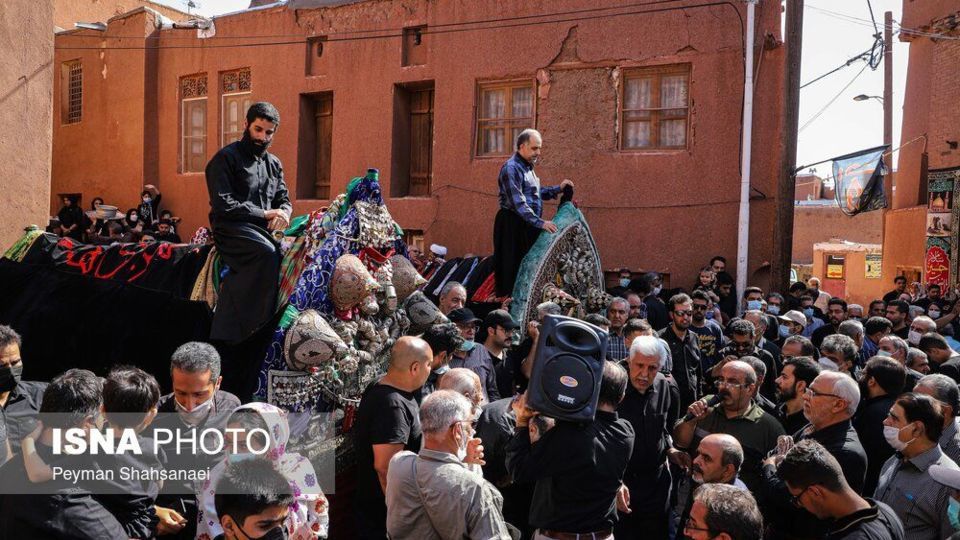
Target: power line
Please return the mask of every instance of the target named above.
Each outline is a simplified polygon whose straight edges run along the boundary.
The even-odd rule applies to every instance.
[[[878,35],[880,34],[874,14],[870,0],[866,0],[867,2],[868,8],[873,26],[876,33]]]
[[[849,59],[844,63],[828,72],[810,81],[801,85],[800,90],[832,74],[853,64],[858,60],[865,60],[870,53],[871,49],[857,55]]]
[[[914,28],[905,27],[898,21],[894,21],[889,27],[892,32],[908,35],[926,37],[934,39],[949,40],[960,40],[960,36],[951,36],[946,34],[929,32]],[[875,25],[870,20],[843,13],[830,10],[814,6],[810,4],[805,4],[805,7],[822,13],[827,16],[863,26],[872,27]],[[884,23],[876,27],[885,29],[889,26]]]
[[[798,132],[802,132],[818,118],[855,82],[866,69],[869,65],[865,64],[861,70],[823,107],[812,117],[800,127]]]

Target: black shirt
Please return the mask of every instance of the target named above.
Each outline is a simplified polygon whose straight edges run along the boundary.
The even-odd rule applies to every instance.
[[[403,391],[391,386],[377,382],[370,385],[364,393],[356,413],[356,419],[353,429],[355,447],[357,459],[357,498],[364,503],[382,505],[385,513],[385,498],[374,465],[373,445],[386,444],[403,444],[405,450],[416,452],[420,450],[422,434],[419,419],[419,409],[413,393]],[[367,511],[362,507],[357,511]]]
[[[594,422],[584,423],[557,421],[555,426],[542,435],[536,444],[531,445],[527,427],[518,427],[507,446],[507,467],[516,482],[536,482],[533,500],[530,510],[530,525],[542,529],[573,533],[586,533],[612,529],[617,520],[616,497],[632,452],[635,438],[633,426],[626,420],[619,418],[615,412],[598,411]]]
[[[909,325],[905,325],[904,327],[898,330],[893,330],[892,334],[901,338],[902,339],[907,340],[909,335]]]
[[[229,144],[218,151],[208,164],[205,171],[207,186],[211,204],[210,221],[214,227],[220,222],[248,222],[266,229],[267,222],[264,218],[264,210],[283,208],[289,212],[292,208],[284,178],[282,165],[278,157],[266,152],[259,156],[249,148],[252,143],[242,140]]]
[[[885,294],[882,298],[884,302],[888,304],[893,301],[897,300],[903,293],[896,290],[891,290]]]
[[[6,430],[13,453],[19,453],[21,440],[36,428],[36,423],[44,392],[47,386],[46,382],[20,381],[16,387],[9,394],[6,404],[0,409],[6,426]]]
[[[669,322],[666,305],[655,295],[652,294],[643,299],[643,303],[646,309],[646,317],[647,321],[655,331],[659,332],[668,326]]]
[[[896,400],[896,396],[884,395],[862,400],[856,414],[853,419],[853,424],[862,443],[867,456],[867,466],[863,489],[863,493],[872,495],[876,489],[880,473],[883,465],[894,453],[893,449],[886,441],[883,435],[883,422]]]
[[[501,487],[511,482],[506,466],[506,447],[514,432],[516,421],[512,408],[512,398],[508,397],[495,401],[484,406],[476,426],[476,436],[482,440],[486,464],[482,468],[484,478],[496,486]]]
[[[837,333],[837,329],[829,322],[813,332],[810,339],[814,346],[819,350],[823,341],[826,337]]]
[[[776,396],[777,388],[775,380],[779,375],[774,357],[769,352],[762,348],[755,346],[751,352],[741,352],[735,349],[731,344],[720,351],[718,355],[721,360],[727,356],[735,356],[739,358],[746,356],[753,356],[760,359],[764,364],[766,370],[763,383],[759,389],[759,393],[771,401],[776,400]]]
[[[665,471],[667,451],[670,447],[670,434],[679,414],[679,390],[672,380],[661,373],[657,373],[656,377],[645,393],[638,392],[632,383],[628,383],[625,397],[618,408],[618,414],[632,425],[636,436],[634,448],[623,480],[630,490],[632,511],[642,514],[663,512],[664,503],[662,490],[658,490],[658,480]]]
[[[703,378],[702,371],[701,353],[699,347],[699,341],[695,333],[688,330],[683,338],[678,337],[671,325],[659,332],[658,336],[666,342],[670,350],[673,364],[672,374],[679,390],[680,400],[680,408],[684,410],[700,397],[700,383]]]
[[[866,498],[871,507],[835,520],[830,527],[825,540],[903,540],[905,535],[902,523],[894,511],[885,503]]]
[[[804,414],[802,409],[792,414],[787,414],[785,404],[781,403],[777,407],[774,415],[782,424],[786,433],[792,434],[797,432],[809,423]]]

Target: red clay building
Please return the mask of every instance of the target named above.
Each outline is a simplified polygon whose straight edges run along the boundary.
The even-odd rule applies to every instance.
[[[927,235],[927,171],[960,166],[960,150],[957,142],[960,138],[960,77],[960,10],[955,0],[904,0],[900,40],[910,43],[900,145],[904,145],[899,152],[892,211],[887,212],[884,229],[883,256],[883,290],[890,290],[894,276],[905,274],[911,282],[923,270]],[[955,252],[949,282],[958,283]],[[957,250],[955,227],[952,234],[953,250]]]
[[[320,2],[298,1],[217,17],[203,39],[197,29],[160,29],[158,13],[144,7],[110,20],[106,31],[78,30],[57,34],[52,211],[59,193],[82,193],[85,202],[98,195],[124,209],[134,206],[144,183],[157,184],[166,206],[182,217],[185,237],[207,222],[208,202],[202,169],[219,147],[241,135],[246,104],[264,99],[277,105],[283,119],[271,150],[282,160],[297,213],[318,208],[369,167],[379,168],[390,211],[405,230],[449,247],[451,255],[491,252],[499,167],[511,154],[515,133],[533,125],[544,134],[544,153],[537,171],[547,185],[568,177],[577,184],[577,197],[597,240],[604,266],[655,269],[670,273],[674,285],[689,285],[712,254],[726,255],[735,268],[740,169],[746,6],[742,1],[702,7],[703,0],[628,5],[612,0],[569,0],[503,4],[492,0],[418,1],[367,0],[330,7],[295,9]],[[770,258],[781,131],[783,64],[779,1],[764,0],[757,6],[756,79],[753,133],[750,276]],[[82,119],[71,119],[69,73],[79,65],[84,77],[71,91],[82,94]]]

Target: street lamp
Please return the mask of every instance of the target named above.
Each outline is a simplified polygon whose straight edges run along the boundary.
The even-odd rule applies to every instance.
[[[879,96],[870,96],[863,94],[861,94],[854,97],[853,96],[853,100],[859,102],[866,101],[870,99],[875,99],[882,103],[884,102],[883,97]]]

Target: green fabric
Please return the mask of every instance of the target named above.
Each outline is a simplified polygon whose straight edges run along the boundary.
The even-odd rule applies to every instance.
[[[43,234],[44,231],[36,227],[32,227],[7,250],[3,256],[16,262],[21,262],[23,258],[36,239]]]
[[[350,206],[350,194],[363,179],[363,177],[356,177],[351,180],[347,187],[345,191],[347,201],[340,207],[339,212],[338,221],[344,217]]]
[[[544,260],[549,254],[555,240],[560,237],[560,233],[573,223],[580,222],[589,234],[589,228],[583,215],[572,202],[567,202],[560,205],[552,221],[558,228],[558,232],[553,234],[542,232],[521,263],[513,289],[510,313],[515,321],[523,321],[528,306],[531,284],[534,280]],[[539,303],[537,299],[532,300]]]
[[[300,236],[305,229],[310,217],[310,214],[303,214],[293,218],[289,227],[284,232],[284,237]]]
[[[288,329],[296,320],[299,315],[300,315],[300,311],[296,307],[291,304],[288,304],[283,314],[279,323],[279,327],[284,330]]]

